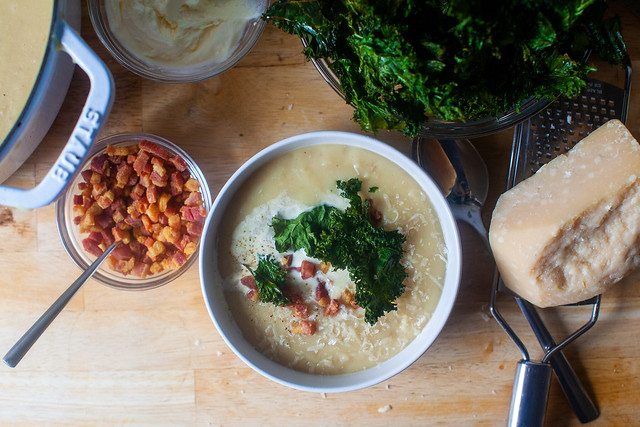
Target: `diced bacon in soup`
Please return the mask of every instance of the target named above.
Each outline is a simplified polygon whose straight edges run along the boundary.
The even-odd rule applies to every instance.
[[[307,260],[303,260],[301,266],[301,275],[302,279],[307,279],[312,278],[315,274],[316,267],[315,264]]]

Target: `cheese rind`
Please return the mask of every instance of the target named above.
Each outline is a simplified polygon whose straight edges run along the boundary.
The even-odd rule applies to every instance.
[[[555,158],[536,173],[500,196],[493,213],[489,233],[491,247],[502,279],[507,287],[533,304],[544,307],[575,303],[599,294],[640,265],[640,146],[623,124],[617,120],[611,120],[590,134],[565,155]]]

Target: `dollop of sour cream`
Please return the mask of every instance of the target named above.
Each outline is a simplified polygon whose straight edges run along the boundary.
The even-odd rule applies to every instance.
[[[238,44],[246,27],[261,16],[266,6],[265,0],[106,0],[105,5],[109,27],[120,43],[132,53],[150,65],[173,66],[190,66],[213,62],[222,62],[229,58]]]

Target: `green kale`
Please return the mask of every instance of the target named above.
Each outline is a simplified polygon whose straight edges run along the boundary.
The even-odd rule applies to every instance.
[[[280,252],[284,252],[292,248],[304,248],[309,256],[313,256],[320,242],[318,240],[323,230],[329,229],[330,225],[330,216],[332,211],[337,210],[334,206],[321,205],[315,207],[310,211],[304,213],[299,216],[296,221],[282,219],[276,216],[272,220],[272,226],[275,232],[275,243],[276,249]]]
[[[291,302],[290,297],[283,293],[286,277],[286,271],[282,269],[275,259],[269,255],[258,255],[258,264],[255,270],[247,267],[254,278],[258,289],[258,294],[260,301],[274,304],[280,306],[285,306]]]
[[[404,254],[403,245],[406,237],[397,230],[386,230],[382,227],[374,227],[369,221],[367,213],[370,207],[369,199],[363,202],[358,193],[361,189],[361,180],[354,178],[347,181],[338,181],[337,186],[341,191],[341,195],[351,202],[345,211],[329,206],[323,205],[302,213],[295,219],[272,218],[277,250],[282,251],[304,249],[307,255],[332,264],[335,268],[346,269],[356,285],[355,302],[365,310],[365,320],[370,324],[375,324],[378,318],[390,311],[396,310],[396,300],[406,290],[403,283],[408,274],[400,261]]]
[[[621,33],[619,17],[603,18],[607,0],[502,0],[498,1],[472,0],[278,0],[264,13],[264,18],[283,30],[300,37],[308,43],[303,52],[308,59],[325,59],[338,78],[345,100],[355,107],[354,118],[364,130],[375,132],[379,129],[398,129],[410,136],[415,136],[429,117],[449,121],[470,121],[498,116],[517,108],[528,99],[554,100],[563,95],[574,97],[586,87],[586,76],[594,67],[585,60],[586,53],[591,51],[612,64],[629,64],[629,59]]]

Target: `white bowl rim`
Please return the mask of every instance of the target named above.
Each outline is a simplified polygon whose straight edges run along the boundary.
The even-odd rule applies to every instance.
[[[432,178],[410,158],[395,148],[374,138],[354,133],[339,131],[318,131],[296,135],[274,143],[256,154],[243,164],[231,177],[219,192],[207,216],[200,247],[199,266],[202,292],[209,315],[223,339],[236,355],[255,371],[280,384],[304,391],[327,393],[352,391],[375,385],[392,377],[410,366],[432,345],[444,326],[451,312],[457,296],[460,280],[462,259],[461,246],[457,225],[447,202]],[[365,149],[385,157],[403,169],[416,180],[428,196],[441,225],[447,253],[447,262],[442,293],[430,320],[419,335],[398,354],[374,367],[353,373],[334,375],[317,375],[297,371],[279,364],[266,357],[245,340],[228,311],[223,314],[226,303],[222,297],[220,309],[214,310],[209,298],[210,288],[208,277],[212,272],[212,263],[206,262],[204,252],[209,245],[215,249],[217,242],[216,224],[222,215],[214,216],[220,209],[224,210],[235,192],[251,174],[268,162],[286,152],[299,148],[319,144],[346,145]],[[232,337],[225,326],[236,330]]]

